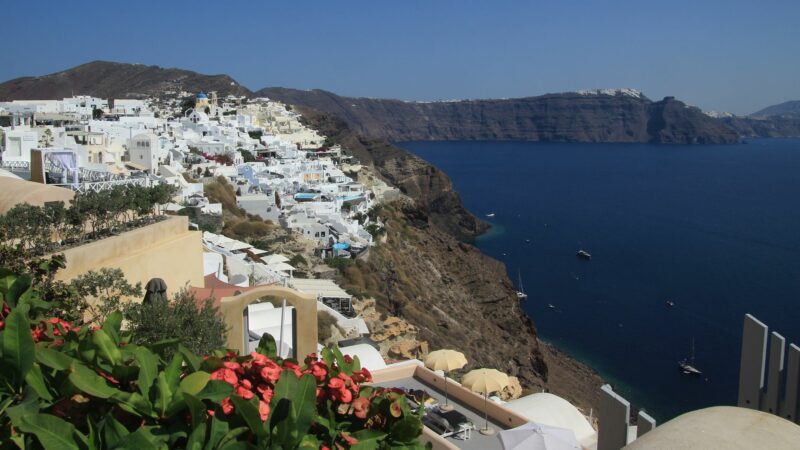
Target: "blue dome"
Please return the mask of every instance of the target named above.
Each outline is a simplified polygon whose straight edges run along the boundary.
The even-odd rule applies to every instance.
[[[208,96],[202,91],[198,93],[196,97],[198,99],[208,99]]]

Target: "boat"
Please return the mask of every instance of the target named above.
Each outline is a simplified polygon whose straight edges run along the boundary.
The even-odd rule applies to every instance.
[[[690,358],[686,358],[678,362],[679,367],[683,374],[692,375],[700,375],[703,373],[698,369],[696,368],[694,358],[694,339],[692,339],[692,350]]]
[[[555,309],[555,304],[554,306],[551,302],[549,305],[548,303],[548,308],[553,309]]]
[[[590,254],[584,250],[580,249],[576,254],[576,256],[581,259],[587,260],[591,260],[591,254]]]
[[[493,218],[491,217],[495,217],[495,213],[491,212],[493,213],[490,213],[486,214],[486,217]]]
[[[666,306],[670,307],[674,307],[675,305],[675,303],[673,301],[669,300],[666,301]]]
[[[519,291],[516,292],[517,298],[520,300],[525,300],[529,297],[528,296],[524,291],[524,290],[521,277],[521,273],[522,272],[518,271],[518,279]]]

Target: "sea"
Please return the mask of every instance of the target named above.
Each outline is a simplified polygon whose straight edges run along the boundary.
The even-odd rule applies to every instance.
[[[800,139],[758,139],[735,145],[681,145],[497,142],[404,142],[398,144],[449,174],[467,209],[492,225],[475,243],[483,252],[506,263],[509,278],[529,295],[523,306],[534,321],[541,338],[597,370],[633,407],[644,409],[661,423],[687,411],[714,405],[736,404],[743,318],[749,312],[791,342],[800,343]],[[679,371],[678,361],[692,357],[703,376],[688,376]],[[590,262],[575,257],[580,248],[592,254]]]

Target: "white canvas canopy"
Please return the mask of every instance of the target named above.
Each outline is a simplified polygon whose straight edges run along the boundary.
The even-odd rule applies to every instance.
[[[280,263],[284,263],[289,261],[289,258],[286,257],[280,254],[274,254],[264,257],[261,258],[264,263],[268,265],[270,265]]]

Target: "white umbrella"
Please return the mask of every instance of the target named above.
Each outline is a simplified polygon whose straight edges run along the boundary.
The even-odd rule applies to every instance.
[[[520,450],[580,450],[581,447],[577,440],[573,431],[568,429],[530,422],[512,429],[500,431],[499,435],[504,449],[509,450],[515,449]]]

